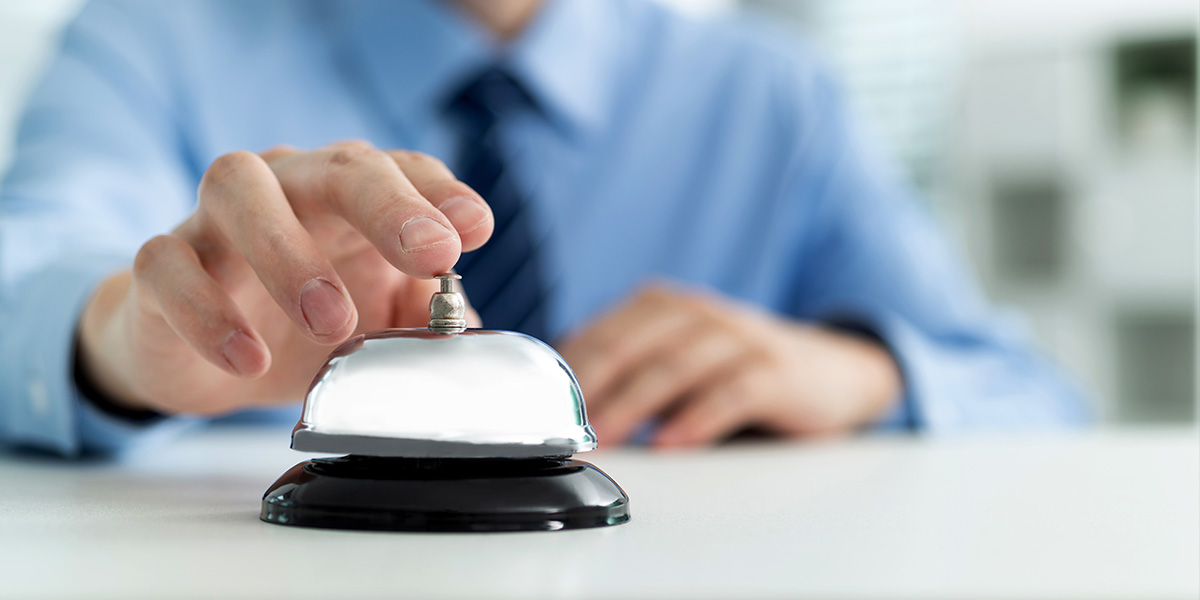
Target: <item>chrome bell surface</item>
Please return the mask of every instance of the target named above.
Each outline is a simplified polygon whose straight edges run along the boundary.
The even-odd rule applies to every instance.
[[[563,456],[595,449],[596,437],[587,421],[581,389],[570,367],[551,347],[532,337],[513,332],[465,329],[465,301],[453,288],[458,275],[442,275],[440,292],[432,296],[430,328],[381,330],[354,337],[336,349],[317,372],[305,400],[302,416],[292,435],[292,449],[373,456],[426,458],[509,458]]]

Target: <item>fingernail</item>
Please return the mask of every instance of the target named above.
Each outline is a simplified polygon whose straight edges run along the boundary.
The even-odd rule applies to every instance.
[[[300,303],[302,312],[311,332],[317,335],[325,335],[335,332],[344,326],[351,319],[351,309],[345,297],[330,283],[323,279],[318,278],[310,281],[302,288]]]
[[[238,330],[230,334],[224,343],[221,350],[222,354],[228,363],[240,374],[247,375],[257,373],[260,353],[260,345],[244,332]]]
[[[405,223],[400,231],[400,240],[402,249],[408,253],[451,240],[454,234],[442,224],[432,219],[425,217],[416,217]]]
[[[444,202],[439,209],[451,222],[459,232],[467,232],[483,224],[489,214],[476,200],[463,196],[457,196]]]

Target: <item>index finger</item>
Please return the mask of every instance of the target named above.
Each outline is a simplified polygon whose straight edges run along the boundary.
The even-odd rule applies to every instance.
[[[386,260],[403,272],[415,277],[426,279],[451,269],[457,261],[462,249],[460,238],[449,218],[423,197],[393,159],[385,153],[363,144],[341,144],[312,152],[285,156],[271,162],[271,166],[299,218],[315,211],[328,211],[341,217],[368,239]]]
[[[493,231],[494,221],[491,209],[480,195],[464,183],[458,180],[447,166],[435,157],[418,152],[399,150],[387,151],[421,195],[431,203],[451,221],[459,235],[464,253],[475,250],[485,243]]]

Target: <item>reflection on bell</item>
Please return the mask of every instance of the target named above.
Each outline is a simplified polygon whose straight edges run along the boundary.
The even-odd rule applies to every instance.
[[[453,289],[458,275],[441,275],[441,289],[430,301],[430,328],[381,330],[352,338],[333,351],[316,375],[305,400],[303,414],[292,435],[293,450],[349,454],[339,458],[307,460],[286,472],[264,495],[260,517],[265,522],[297,526],[404,531],[512,531],[568,529],[613,525],[629,521],[628,498],[617,484],[595,466],[569,457],[596,448],[596,437],[587,422],[581,389],[570,367],[552,348],[535,338],[510,331],[466,330],[464,298]]]

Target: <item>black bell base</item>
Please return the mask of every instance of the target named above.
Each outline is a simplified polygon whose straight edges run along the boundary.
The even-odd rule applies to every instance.
[[[543,531],[599,527],[620,524],[629,521],[628,497],[612,479],[591,464],[566,457],[556,458],[490,459],[474,458],[394,458],[351,455],[337,458],[317,458],[295,465],[264,493],[260,517],[264,522],[294,526],[362,530],[425,532],[494,532]]]

